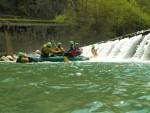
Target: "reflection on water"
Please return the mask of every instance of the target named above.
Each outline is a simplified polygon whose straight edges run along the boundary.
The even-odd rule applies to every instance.
[[[38,63],[26,64],[4,63],[0,63],[0,113],[126,113],[150,113],[150,77],[149,72],[150,65],[142,63],[92,63]]]

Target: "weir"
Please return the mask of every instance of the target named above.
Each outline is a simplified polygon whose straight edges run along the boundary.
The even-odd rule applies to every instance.
[[[29,52],[33,52],[38,49],[41,49],[41,46],[45,43],[52,40],[58,41],[56,40],[62,41],[63,38],[59,38],[61,37],[59,36],[64,37],[63,33],[64,32],[60,30],[63,29],[64,25],[56,23],[45,23],[27,22],[16,22],[0,21],[0,56],[3,55],[11,55],[17,53],[18,51]]]
[[[134,36],[133,35],[125,36],[127,37],[120,39],[122,38],[117,38],[117,39],[104,42],[102,42],[94,44],[96,49],[97,48],[99,49],[97,50],[98,56],[96,58],[92,58],[91,48],[91,45],[83,47],[83,51],[84,51],[83,55],[86,56],[91,57],[92,60],[95,61],[128,61],[126,60],[133,61],[149,61],[150,59],[150,32],[146,31],[147,32],[140,32]]]

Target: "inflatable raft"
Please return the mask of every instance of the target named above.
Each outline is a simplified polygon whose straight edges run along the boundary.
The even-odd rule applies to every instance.
[[[90,59],[88,57],[80,56],[73,57],[65,56],[61,56],[47,57],[42,57],[30,54],[28,54],[27,57],[29,58],[30,62],[42,62],[46,61],[55,62],[64,62],[64,58],[66,58],[70,61],[86,61]]]

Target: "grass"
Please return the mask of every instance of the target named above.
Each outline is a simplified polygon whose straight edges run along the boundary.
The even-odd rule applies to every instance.
[[[18,18],[0,18],[0,21],[6,21],[19,22],[25,22],[38,23],[56,23],[56,21],[54,20],[48,20],[36,19],[32,19]]]

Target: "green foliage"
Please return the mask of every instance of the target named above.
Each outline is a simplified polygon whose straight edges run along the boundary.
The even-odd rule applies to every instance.
[[[54,21],[58,23],[64,23],[65,19],[65,15],[59,15],[57,16],[56,16]]]
[[[104,40],[118,36],[138,31],[140,30],[149,29],[150,25],[150,4],[149,0],[1,0],[0,5],[0,16],[3,17],[8,17],[6,18],[0,18],[0,21],[13,21],[18,22],[16,21],[27,22],[49,22],[64,23],[67,27],[60,31],[66,35],[74,35],[74,36],[79,38],[80,40],[84,42],[85,40],[89,42],[96,41]],[[30,19],[25,19],[28,18]],[[59,31],[54,31],[57,32]]]
[[[74,2],[70,0],[68,2],[68,9],[66,15],[66,20],[70,22],[72,19],[74,24],[75,22],[76,24],[76,26],[79,27],[80,30],[79,31],[83,32],[87,32],[85,31],[92,33],[96,40],[96,37],[101,37],[104,41],[104,37],[105,39],[123,35],[129,33],[135,32],[139,30],[146,29],[148,29],[150,26],[150,20],[148,15],[142,12],[142,11],[138,6],[136,1],[134,0],[126,1],[128,0],[82,0],[78,0],[75,2]]]
[[[62,0],[1,0],[0,5],[0,14],[3,15],[9,15],[23,17],[37,18],[44,19],[54,19],[55,17],[56,16],[61,14],[66,5],[66,0],[60,1]]]
[[[35,23],[33,22],[40,23],[53,23],[57,21],[53,20],[44,20],[36,19],[32,19],[18,18],[0,18],[0,21],[6,21],[19,22],[28,22]]]
[[[137,0],[138,4],[143,11],[150,15],[150,1],[148,0]]]

